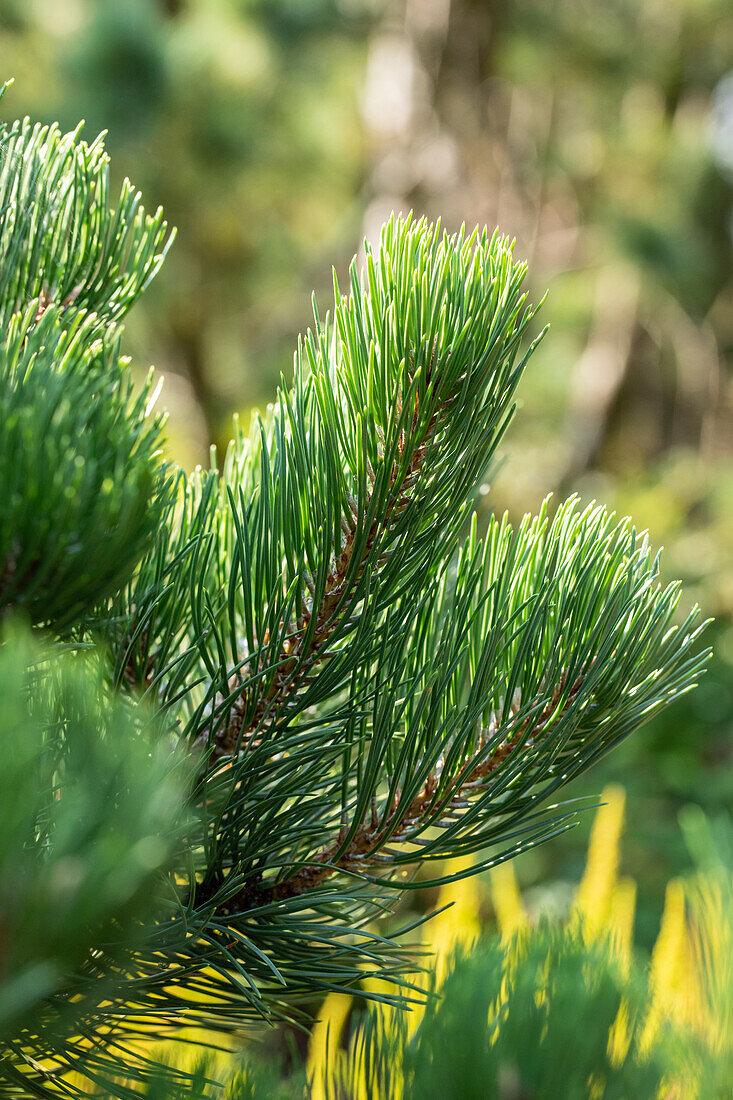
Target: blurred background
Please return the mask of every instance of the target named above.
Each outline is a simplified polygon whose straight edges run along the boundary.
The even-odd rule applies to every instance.
[[[170,452],[186,466],[208,461],[209,443],[226,444],[234,410],[246,415],[270,399],[281,372],[288,376],[297,332],[308,326],[312,288],[326,311],[333,263],[342,277],[364,233],[372,237],[392,208],[442,217],[447,228],[485,223],[517,238],[517,255],[529,260],[532,297],[550,292],[541,317],[552,326],[524,377],[519,413],[504,443],[504,461],[480,507],[518,514],[537,507],[547,492],[599,499],[636,519],[665,550],[664,574],[685,580],[685,599],[717,620],[708,635],[716,653],[704,683],[568,792],[579,797],[618,779],[628,790],[624,869],[639,881],[638,940],[649,945],[656,933],[665,881],[689,867],[676,816],[693,802],[714,816],[733,806],[733,387],[733,6],[726,0],[392,0],[0,0],[0,76],[16,79],[0,107],[7,118],[26,114],[73,129],[83,117],[88,138],[106,128],[114,180],[130,174],[151,209],[161,203],[180,233],[164,272],[127,322],[126,347],[142,370],[151,362],[165,377],[163,400],[170,411]],[[579,828],[516,862],[528,904],[561,909],[581,873],[590,814]]]

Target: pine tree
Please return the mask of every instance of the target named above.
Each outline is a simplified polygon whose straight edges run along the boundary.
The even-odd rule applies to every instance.
[[[137,395],[121,352],[119,322],[159,269],[172,239],[160,211],[149,217],[129,181],[113,199],[103,144],[25,121],[3,132],[0,183],[0,466],[0,570],[2,745],[9,767],[0,772],[0,1094],[10,1096],[75,1094],[67,1072],[84,1072],[86,1094],[126,1096],[157,1073],[136,1041],[191,1024],[226,1033],[277,1020],[303,1021],[317,997],[377,975],[399,1005],[416,962],[401,934],[381,935],[374,922],[415,882],[443,881],[445,858],[473,855],[473,871],[497,864],[572,825],[574,805],[548,805],[557,791],[694,683],[704,664],[697,611],[676,623],[679,586],[660,584],[658,558],[631,523],[573,499],[519,523],[493,517],[481,532],[471,503],[513,415],[515,393],[533,346],[534,314],[521,287],[526,273],[507,239],[478,230],[450,235],[422,220],[392,216],[361,268],[353,262],[346,294],[334,280],[334,307],[297,345],[293,377],[248,434],[238,428],[225,459],[187,477],[162,458],[162,418],[153,411],[152,381]]]

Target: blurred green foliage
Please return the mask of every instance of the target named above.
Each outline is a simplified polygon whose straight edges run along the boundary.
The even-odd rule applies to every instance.
[[[5,1086],[26,1063],[33,1037],[44,1032],[45,1051],[64,1051],[85,1007],[96,1008],[114,986],[114,972],[129,962],[129,945],[140,939],[154,899],[162,900],[161,871],[170,867],[184,836],[182,801],[189,772],[148,713],[108,699],[100,691],[102,676],[92,662],[74,662],[60,647],[42,646],[18,623],[3,626],[0,656],[0,749],[4,763],[0,776],[3,829],[0,839],[0,944],[0,1036],[3,1040],[2,1077]],[[105,951],[90,950],[105,941]]]
[[[508,436],[506,464],[494,472],[485,508],[518,514],[555,489],[607,500],[672,547],[664,566],[717,622],[710,635],[716,653],[705,683],[585,780],[575,793],[597,792],[608,778],[621,778],[629,790],[629,869],[642,883],[639,914],[653,928],[665,880],[687,861],[675,823],[678,809],[692,800],[714,813],[733,800],[733,506],[731,368],[733,349],[733,8],[724,0],[423,0],[0,0],[0,71],[17,79],[1,110],[71,126],[83,115],[90,139],[105,125],[115,172],[131,171],[151,204],[162,203],[180,233],[164,274],[129,320],[126,343],[138,362],[154,361],[165,374],[172,451],[186,463],[205,459],[207,443],[228,438],[230,413],[265,401],[280,370],[288,371],[295,333],[307,322],[312,284],[325,296],[332,256],[342,272],[361,235],[394,206],[445,217],[449,228],[478,221],[518,236],[517,254],[528,257],[534,292],[551,287],[542,320],[551,322],[554,336],[541,344],[525,383],[523,416]],[[522,883],[576,878],[586,841],[582,830],[519,861]]]

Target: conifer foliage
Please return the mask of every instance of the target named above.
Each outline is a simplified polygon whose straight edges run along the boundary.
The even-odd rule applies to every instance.
[[[160,212],[149,217],[128,182],[113,200],[103,146],[25,122],[4,133],[0,196],[0,461],[4,490],[0,506],[0,692],[14,702],[0,730],[13,796],[0,800],[0,992],[0,1095],[74,1095],[69,1070],[85,1073],[84,1094],[128,1096],[154,1072],[137,1040],[191,1023],[226,1032],[264,1021],[302,1018],[318,994],[351,987],[369,971],[391,984],[398,1002],[413,962],[399,935],[381,937],[373,920],[411,886],[414,868],[438,882],[444,858],[476,853],[476,869],[504,860],[568,826],[573,807],[547,806],[558,790],[696,681],[703,663],[697,616],[674,620],[679,591],[658,581],[658,559],[631,523],[572,500],[513,526],[497,517],[479,531],[471,500],[508,426],[536,324],[509,240],[480,231],[452,236],[420,219],[392,217],[324,318],[318,314],[296,351],[294,373],[248,435],[239,430],[223,462],[187,477],[161,458],[161,418],[152,411],[151,389],[133,393],[117,324],[157,271],[171,240]],[[69,919],[49,939],[38,926],[59,895]],[[113,1084],[123,1061],[127,1085]],[[46,639],[30,642],[28,623]]]

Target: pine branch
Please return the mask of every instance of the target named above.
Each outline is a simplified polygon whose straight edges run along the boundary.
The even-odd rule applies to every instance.
[[[66,630],[89,616],[92,607],[127,581],[166,506],[170,484],[160,459],[161,417],[153,415],[150,379],[141,394],[133,398],[129,374],[119,354],[120,331],[109,323],[123,315],[158,271],[172,239],[160,212],[148,218],[128,180],[123,184],[116,210],[110,202],[107,158],[100,138],[90,145],[78,140],[78,131],[62,136],[57,127],[33,126],[26,120],[0,132],[0,416],[4,430],[0,461],[6,504],[0,516],[0,618],[21,609],[34,621]]]
[[[109,975],[123,966],[146,935],[143,923],[161,892],[161,872],[167,871],[182,841],[186,824],[183,809],[187,770],[148,712],[109,699],[93,661],[79,661],[31,638],[24,629],[4,630],[0,652],[0,742],[4,763],[0,779],[3,837],[0,853],[0,1072],[4,1085],[12,1070],[22,1084],[39,1070],[27,1052],[63,1050],[84,1017],[90,998],[97,1004],[115,990]]]
[[[28,119],[0,134],[3,153],[0,173],[0,329],[5,329],[14,313],[24,312],[32,301],[37,301],[38,320],[49,305],[55,304],[62,310],[74,304],[106,322],[121,319],[159,270],[173,238],[159,210],[150,218],[141,206],[139,193],[125,179],[115,209],[110,202],[108,157],[104,151],[102,134],[91,145],[79,140],[80,129],[62,136],[57,126],[32,125]]]
[[[173,914],[161,953],[140,961],[141,981],[127,992],[138,1013],[217,1026],[242,1026],[253,1016],[292,1015],[315,989],[348,988],[367,967],[392,973],[398,989],[407,963],[398,946],[365,940],[365,928],[411,883],[406,871],[450,857],[482,852],[477,868],[509,858],[572,824],[574,806],[543,808],[563,786],[693,683],[704,665],[695,617],[673,628],[678,588],[658,585],[658,562],[630,523],[568,501],[550,520],[548,506],[513,530],[506,520],[491,522],[483,543],[474,531],[457,551],[468,499],[509,419],[512,394],[523,365],[516,349],[527,328],[518,281],[506,244],[494,239],[440,237],[432,227],[396,221],[386,228],[378,254],[369,254],[364,279],[352,268],[352,291],[300,346],[293,385],[246,438],[239,436],[222,469],[181,485],[179,503],[110,622],[117,683],[128,681],[180,717],[181,739],[206,748],[193,801],[201,824],[186,883],[176,883],[184,914]],[[184,970],[159,1003],[150,983],[175,960]],[[197,1011],[185,997],[193,973],[210,1007]],[[215,966],[204,983],[197,966]]]
[[[438,227],[398,219],[386,226],[378,260],[369,252],[364,277],[352,265],[350,297],[336,296],[334,318],[310,333],[296,356],[296,382],[291,394],[283,392],[265,422],[230,454],[223,475],[228,494],[222,553],[231,560],[227,597],[229,615],[216,649],[243,634],[244,654],[232,643],[232,669],[221,667],[219,701],[235,696],[226,717],[205,735],[215,760],[230,753],[309,706],[325,679],[310,680],[316,664],[328,663],[334,680],[344,684],[361,657],[357,638],[368,641],[370,625],[411,584],[417,594],[454,542],[467,497],[491,456],[511,416],[511,398],[527,357],[515,363],[519,342],[532,316],[519,289],[525,270],[512,262],[510,245],[496,237],[441,237]],[[410,320],[401,329],[395,321],[398,311]],[[428,321],[440,327],[436,333],[424,327]]]
[[[528,717],[513,727],[510,721],[497,745],[498,717],[492,710],[487,728],[482,727],[475,753],[465,759],[459,767],[458,781],[451,794],[437,798],[442,761],[430,772],[420,793],[406,805],[398,789],[386,822],[381,824],[376,799],[373,798],[369,819],[359,823],[346,844],[349,829],[343,825],[335,840],[315,856],[311,864],[267,887],[260,883],[246,887],[227,901],[224,911],[229,915],[268,905],[318,889],[337,871],[362,875],[381,869],[402,853],[386,846],[403,844],[412,836],[424,831],[426,821],[434,826],[460,820],[460,813],[471,806],[471,797],[484,780],[508,762],[512,754],[523,748],[530,721]],[[582,672],[575,680],[559,713],[556,707],[564,692],[566,678],[563,673],[532,729],[532,737],[526,743],[530,749],[539,743],[552,717],[562,720],[582,685]],[[514,717],[518,711],[518,704],[513,702],[509,711]]]
[[[410,869],[481,851],[477,868],[500,862],[570,826],[573,806],[542,807],[568,782],[693,683],[703,664],[694,614],[675,630],[676,586],[659,587],[657,561],[629,523],[569,501],[550,519],[548,505],[513,530],[507,521],[492,520],[482,542],[474,528],[461,545],[472,494],[508,423],[531,316],[520,289],[524,271],[499,237],[441,235],[437,227],[396,219],[386,226],[378,251],[368,251],[364,274],[351,267],[351,290],[299,345],[293,382],[247,437],[239,435],[222,468],[180,480],[148,552],[128,587],[94,616],[94,629],[111,651],[111,680],[129,694],[153,700],[176,726],[180,742],[204,750],[191,802],[198,822],[186,874],[170,879],[170,900],[151,938],[113,975],[117,990],[102,1005],[90,994],[85,1017],[88,1036],[119,1034],[121,1042],[186,1023],[226,1031],[264,1020],[297,1019],[319,991],[352,988],[369,971],[393,982],[393,997],[403,996],[413,957],[397,940],[383,941],[370,926],[410,884]],[[29,331],[28,346],[58,308],[51,306]]]
[[[443,408],[433,413],[423,441],[413,452],[403,471],[402,462],[407,443],[405,429],[400,432],[397,454],[390,471],[387,496],[388,502],[383,514],[374,518],[361,548],[361,557],[355,571],[353,565],[357,539],[358,505],[354,502],[349,520],[341,520],[345,537],[340,554],[327,576],[325,589],[316,607],[314,590],[304,605],[295,630],[287,634],[278,658],[274,677],[267,692],[258,699],[247,729],[243,729],[241,698],[235,704],[230,721],[215,737],[212,749],[213,760],[230,755],[257,733],[263,720],[277,714],[279,708],[288,708],[288,699],[302,686],[317,663],[328,656],[326,648],[334,632],[343,625],[348,614],[349,598],[357,588],[369,563],[377,573],[387,560],[385,551],[381,550],[391,523],[402,515],[410,502],[410,495],[422,470],[427,449],[436,431]],[[419,399],[418,395],[410,433],[416,434],[419,416]],[[365,513],[370,514],[373,490],[367,485]],[[380,465],[385,461],[384,446],[380,440],[377,458]],[[426,376],[428,384],[433,370],[435,345]],[[369,466],[369,480],[373,484],[377,477]],[[312,630],[308,629],[312,620],[316,623]]]
[[[0,417],[4,430],[0,446],[0,474],[6,499],[0,517],[0,618],[21,609],[35,622],[52,622],[57,629],[65,629],[89,613],[90,605],[110,594],[129,577],[164,512],[171,486],[159,452],[163,419],[152,412],[151,379],[139,395],[133,396],[124,362],[119,357],[119,333],[112,327],[101,332],[98,317],[31,302],[24,315],[16,314],[0,342]]]
[[[467,544],[452,582],[444,584],[418,624],[387,655],[380,653],[380,670],[367,670],[340,713],[361,713],[361,734],[350,743],[337,715],[307,723],[272,743],[253,746],[241,765],[243,778],[251,765],[251,778],[235,812],[222,827],[222,835],[247,837],[238,855],[238,867],[272,865],[274,874],[266,876],[261,869],[234,892],[225,877],[227,915],[309,894],[308,904],[338,871],[404,887],[396,873],[404,864],[509,843],[489,858],[501,860],[541,839],[557,825],[539,810],[543,801],[653,712],[691,685],[706,655],[694,656],[694,617],[678,630],[668,630],[678,591],[654,587],[657,565],[627,523],[614,527],[600,508],[579,514],[571,500],[550,525],[545,515],[512,533],[506,522],[492,524],[485,546]],[[331,838],[307,856],[298,852],[329,829],[338,790],[341,816]],[[249,813],[247,795],[266,770],[273,782]],[[295,787],[303,791],[300,815],[294,819],[291,798]],[[211,885],[206,879],[195,900],[212,899]],[[597,584],[605,569],[607,580],[600,600]],[[430,643],[429,653],[421,648],[419,633]],[[370,699],[372,714],[363,714]]]

